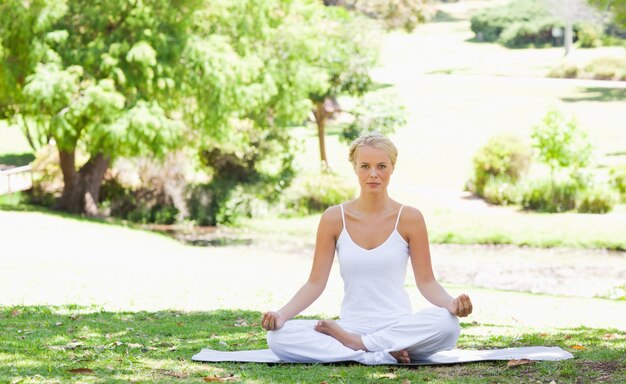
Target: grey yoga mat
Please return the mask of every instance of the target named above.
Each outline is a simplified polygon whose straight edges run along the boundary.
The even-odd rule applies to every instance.
[[[574,358],[572,354],[557,347],[521,347],[519,348],[512,348],[488,350],[470,350],[456,349],[436,353],[423,360],[413,361],[407,365],[427,365],[452,364],[482,361],[505,360],[517,360],[521,359],[536,360],[548,360],[553,361]],[[269,349],[259,350],[235,351],[220,351],[208,349],[202,349],[200,352],[192,357],[192,361],[205,362],[247,362],[270,363],[291,363],[293,362],[283,361],[276,357]],[[312,361],[309,363],[316,363]]]

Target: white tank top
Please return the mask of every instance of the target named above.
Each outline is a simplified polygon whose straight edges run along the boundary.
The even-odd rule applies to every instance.
[[[409,250],[408,244],[397,230],[398,223],[403,206],[400,208],[394,229],[387,239],[380,245],[374,249],[368,250],[361,247],[354,242],[347,231],[343,205],[340,205],[341,209],[343,228],[337,241],[336,248],[341,274],[344,284],[344,296],[339,317],[343,320],[357,323],[378,324],[385,323],[396,319],[400,316],[412,313],[412,309],[409,297],[404,287]]]

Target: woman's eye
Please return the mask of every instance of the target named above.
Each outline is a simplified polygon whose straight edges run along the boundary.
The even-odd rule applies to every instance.
[[[360,166],[362,167],[360,168],[367,169],[369,166],[365,164],[364,164]]]
[[[382,164],[381,165],[380,163],[379,168],[382,169],[386,168],[386,165]]]

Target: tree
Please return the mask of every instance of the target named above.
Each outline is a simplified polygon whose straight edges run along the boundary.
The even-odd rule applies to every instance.
[[[325,138],[328,121],[338,113],[350,114],[352,122],[343,126],[341,137],[347,141],[351,141],[363,132],[376,130],[391,133],[397,126],[405,124],[403,109],[397,105],[397,100],[391,100],[380,95],[376,97],[364,97],[371,93],[375,93],[377,86],[369,73],[377,63],[379,50],[376,37],[377,27],[372,22],[341,7],[327,7],[328,12],[320,34],[324,43],[320,56],[312,65],[324,69],[328,80],[310,94],[310,98],[313,103],[313,114],[317,130],[321,163],[324,170],[329,168],[326,152]],[[343,109],[339,102],[341,96],[357,97],[357,104],[350,110]]]
[[[550,110],[544,117],[541,123],[535,126],[531,135],[533,142],[533,146],[539,151],[538,156],[541,161],[548,165],[551,171],[551,177],[554,183],[556,170],[562,169],[568,171],[568,176],[579,177],[579,171],[587,167],[591,159],[592,151],[592,147],[588,140],[587,133],[579,128],[577,122],[573,119],[567,120],[558,110]]]
[[[182,137],[183,121],[174,113],[181,99],[179,61],[189,35],[189,21],[199,2],[195,0],[138,2],[123,0],[115,0],[90,4],[83,1],[24,1],[10,0],[1,5],[2,23],[0,34],[5,52],[2,61],[7,67],[4,93],[10,95],[11,103],[4,108],[5,113],[21,122],[31,143],[52,138],[58,147],[64,186],[59,205],[61,209],[74,213],[96,214],[100,187],[104,173],[116,156],[134,156],[148,153],[161,155],[177,145]],[[77,153],[84,153],[88,160],[78,167]],[[29,127],[30,123],[38,127],[36,134]],[[13,91],[6,91],[6,86],[14,87]]]
[[[348,9],[364,15],[370,18],[381,21],[386,27],[390,29],[402,28],[411,33],[419,23],[423,22],[431,16],[433,10],[429,5],[429,0],[324,0],[324,4],[328,6],[342,6]]]
[[[588,0],[590,4],[591,4],[599,8],[600,10],[612,12],[614,16],[614,21],[618,26],[622,28],[626,28],[626,2],[619,0]]]
[[[105,171],[117,157],[160,156],[182,145],[194,145],[201,151],[217,147],[226,148],[242,132],[231,128],[250,121],[255,129],[266,132],[261,139],[285,141],[285,135],[279,131],[289,122],[304,118],[310,109],[309,94],[325,86],[328,77],[322,68],[310,65],[320,50],[317,32],[321,27],[312,22],[321,18],[323,6],[312,0],[217,1],[185,0],[157,0],[149,2],[118,0],[94,3],[77,0],[34,0],[29,2],[9,0],[0,5],[0,58],[3,76],[0,80],[0,107],[4,115],[19,123],[34,147],[53,139],[58,147],[64,185],[58,207],[69,212],[96,215],[101,182]]]

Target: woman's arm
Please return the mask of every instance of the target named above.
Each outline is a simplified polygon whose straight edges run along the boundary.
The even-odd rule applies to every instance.
[[[447,308],[454,315],[462,317],[469,315],[472,311],[472,304],[470,299],[467,295],[463,294],[455,298],[449,295],[446,291],[436,280],[433,273],[430,254],[428,236],[424,218],[420,211],[414,208],[407,207],[406,212],[401,219],[401,223],[407,223],[402,227],[407,228],[406,233],[409,245],[411,261],[412,266],[417,287],[421,293],[428,301],[437,306]]]
[[[339,212],[339,206],[328,208],[321,217],[317,232],[316,243],[313,262],[309,278],[306,283],[302,286],[288,303],[277,311],[272,311],[264,313],[262,320],[262,326],[267,330],[273,330],[281,328],[285,322],[298,314],[311,305],[321,294],[324,290],[326,286],[334,258],[336,241],[341,224]]]

